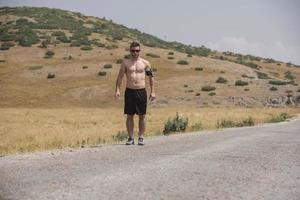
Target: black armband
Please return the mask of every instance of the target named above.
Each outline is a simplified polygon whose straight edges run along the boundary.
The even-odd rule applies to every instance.
[[[152,69],[150,68],[149,70],[145,70],[146,75],[149,76],[154,77],[154,75]]]

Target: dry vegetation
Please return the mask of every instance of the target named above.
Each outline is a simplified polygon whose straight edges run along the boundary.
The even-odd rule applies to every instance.
[[[76,148],[81,147],[120,142],[113,139],[118,133],[126,130],[125,124],[126,116],[122,114],[122,108],[74,108],[52,109],[32,109],[24,108],[20,109],[12,108],[2,108],[0,119],[0,134],[1,138],[0,145],[0,155],[13,154],[13,153],[37,151],[71,147]],[[183,106],[175,108],[152,108],[150,104],[150,108],[147,117],[147,136],[162,135],[164,124],[168,119],[175,116],[176,112],[181,116],[189,118],[189,128],[185,131],[194,131],[190,128],[195,124],[201,122],[205,130],[211,130],[216,129],[217,122],[226,119],[226,120],[239,121],[247,118],[251,116],[257,125],[265,122],[272,118],[272,116],[277,116],[281,113],[286,113],[291,116],[296,116],[300,109],[286,108],[213,108],[187,107]],[[137,135],[137,126],[135,132]]]

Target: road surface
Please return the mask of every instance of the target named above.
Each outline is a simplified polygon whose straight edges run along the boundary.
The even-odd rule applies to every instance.
[[[175,199],[219,199],[224,200],[229,199],[300,200],[300,119],[291,121],[275,124],[270,124],[253,127],[228,129],[220,131],[189,133],[151,138],[145,138],[146,146],[109,145],[100,147],[79,149],[80,150],[62,150],[39,153],[0,157],[0,199],[6,200],[23,199],[73,199],[117,199],[156,199],[160,200]]]

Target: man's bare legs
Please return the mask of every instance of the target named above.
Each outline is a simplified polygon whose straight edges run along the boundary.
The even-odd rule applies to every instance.
[[[133,122],[134,115],[127,115],[126,125],[128,134],[130,138],[133,138],[134,121]]]
[[[138,134],[139,138],[143,138],[145,132],[146,126],[145,115],[139,115],[139,132]]]

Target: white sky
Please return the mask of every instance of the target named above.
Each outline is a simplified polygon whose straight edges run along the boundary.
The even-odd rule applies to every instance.
[[[296,0],[190,0],[110,0],[4,0],[0,0],[0,6],[25,6],[57,8],[80,12],[86,15],[104,17],[113,21],[131,28],[136,28],[143,32],[151,34],[168,41],[176,41],[195,46],[205,45],[213,50],[230,51],[276,59],[300,65],[300,1]]]

